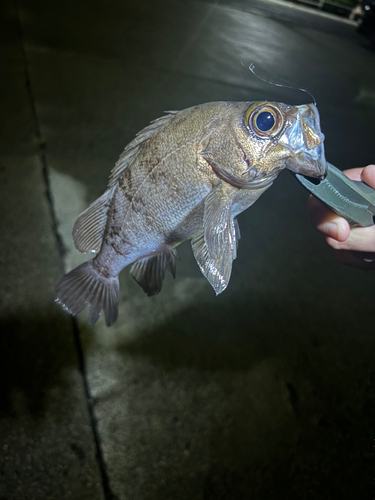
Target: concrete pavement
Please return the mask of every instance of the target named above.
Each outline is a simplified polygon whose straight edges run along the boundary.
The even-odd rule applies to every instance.
[[[30,81],[23,43],[20,33],[18,16],[13,4],[2,5],[2,30],[0,92],[3,98],[1,109],[2,124],[1,159],[1,232],[0,271],[1,279],[0,392],[0,499],[56,499],[60,498],[103,499],[103,493],[97,460],[91,419],[89,414],[72,322],[53,304],[53,286],[62,269],[58,253],[44,176],[45,170],[39,124],[30,95]]]
[[[209,100],[248,100],[267,99],[298,103],[304,102],[304,94],[268,86],[253,77],[247,69],[250,61],[274,78],[285,78],[312,91],[318,101],[329,161],[343,168],[374,162],[372,118],[375,104],[373,50],[347,25],[303,13],[291,14],[274,4],[268,16],[265,2],[251,2],[252,12],[238,4],[170,1],[88,3],[82,0],[73,4],[10,0],[2,7],[1,92],[3,96],[1,158],[1,323],[0,480],[0,500],[69,499],[173,500],[218,499],[337,499],[370,498],[373,491],[374,369],[374,276],[340,266],[323,240],[309,227],[305,192],[287,172],[252,208],[239,217],[242,238],[229,289],[217,298],[199,271],[188,243],[181,247],[176,280],[167,279],[161,295],[148,299],[125,270],[122,274],[119,321],[109,330],[102,319],[93,327],[88,327],[86,312],[73,322],[54,303],[53,286],[61,274],[85,259],[74,250],[70,231],[76,218],[104,189],[111,169],[122,150],[140,128],[169,109],[180,109]]]

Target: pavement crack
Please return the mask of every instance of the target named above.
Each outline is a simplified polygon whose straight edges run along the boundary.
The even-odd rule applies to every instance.
[[[94,408],[95,404],[95,399],[92,397],[87,377],[87,373],[84,354],[78,326],[76,319],[73,316],[71,319],[77,353],[78,354],[79,368],[82,375],[88,410],[95,443],[97,464],[100,472],[104,496],[105,500],[118,500],[118,498],[112,491],[110,486],[109,479],[103,453],[98,426],[98,422],[96,417]]]
[[[55,239],[59,256],[59,266],[61,271],[64,272],[64,267],[63,258],[65,254],[65,248],[60,234],[58,230],[58,224],[54,206],[52,193],[46,156],[46,145],[42,135],[39,119],[37,112],[36,103],[32,87],[29,65],[25,46],[25,42],[20,15],[19,8],[16,0],[14,0],[15,8],[18,21],[19,37],[21,41],[23,58],[24,60],[25,82],[26,89],[27,89],[34,128],[34,132],[38,146],[39,157],[41,162],[45,193],[52,223],[52,229]]]
[[[65,271],[64,264],[65,247],[61,236],[58,229],[58,222],[53,197],[50,180],[48,164],[46,156],[46,145],[43,138],[30,76],[30,72],[25,43],[25,39],[22,26],[19,7],[16,0],[13,0],[18,21],[19,37],[22,47],[22,52],[24,61],[25,83],[29,99],[30,107],[33,119],[34,132],[38,146],[38,150],[42,168],[42,176],[44,184],[45,193],[52,223],[52,230],[55,238],[59,259],[59,264],[62,275]],[[78,326],[76,319],[72,316],[71,320],[74,340],[78,359],[79,370],[82,377],[86,402],[96,451],[96,459],[105,500],[117,500],[117,498],[111,490],[109,480],[103,455],[97,421],[94,410],[94,403],[90,391],[87,374],[83,349]]]

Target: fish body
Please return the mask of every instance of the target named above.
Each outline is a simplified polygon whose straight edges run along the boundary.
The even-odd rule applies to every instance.
[[[233,261],[236,257],[239,237],[239,229],[235,217],[254,203],[272,184],[280,172],[286,168],[298,173],[315,177],[324,177],[327,170],[318,111],[314,105],[295,106],[270,102],[211,102],[176,112],[170,112],[141,131],[125,149],[111,173],[107,191],[80,215],[73,228],[73,236],[76,247],[80,252],[96,253],[95,258],[86,262],[63,277],[57,285],[57,300],[70,314],[76,314],[90,305],[89,323],[94,323],[104,309],[107,326],[113,325],[117,318],[119,285],[118,276],[123,268],[133,263],[131,274],[149,296],[160,292],[166,269],[175,277],[176,247],[185,240],[192,240],[193,253],[202,272],[219,295],[228,285]]]

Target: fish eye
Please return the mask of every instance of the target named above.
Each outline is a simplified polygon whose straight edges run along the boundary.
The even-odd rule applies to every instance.
[[[274,104],[262,103],[250,107],[245,114],[245,122],[258,137],[265,138],[273,137],[279,133],[283,126],[284,121],[280,110]]]
[[[268,111],[261,111],[256,117],[255,122],[256,126],[259,130],[263,132],[267,132],[271,130],[273,127],[275,123],[275,119],[273,115]]]

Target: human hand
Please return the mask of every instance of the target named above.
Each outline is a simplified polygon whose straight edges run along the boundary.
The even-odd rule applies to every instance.
[[[359,227],[351,228],[346,220],[330,210],[323,204],[311,195],[308,204],[311,222],[314,227],[325,236],[326,241],[335,251],[337,260],[344,264],[365,270],[375,269],[375,225],[365,228]],[[375,189],[375,165],[370,165],[364,168],[357,168],[343,171],[351,180],[360,180]]]

